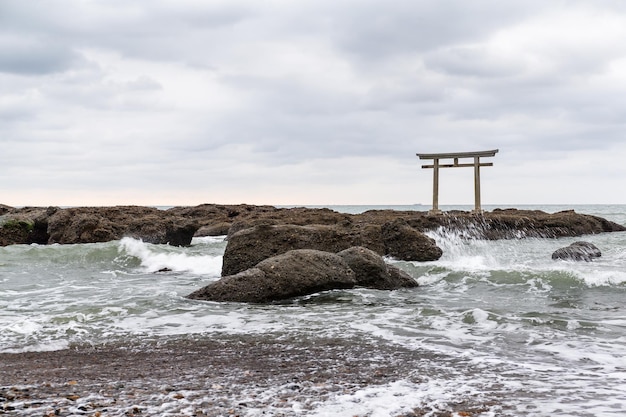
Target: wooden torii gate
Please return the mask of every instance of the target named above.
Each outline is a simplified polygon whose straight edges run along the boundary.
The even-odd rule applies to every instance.
[[[479,162],[481,157],[493,157],[500,150],[496,149],[494,150],[471,152],[448,153],[416,154],[422,160],[433,160],[433,163],[429,165],[422,165],[422,168],[433,168],[433,206],[431,212],[439,213],[438,203],[439,185],[439,168],[464,167],[474,167],[475,208],[474,212],[478,213],[482,212],[481,206],[480,189],[480,167],[485,166],[493,166],[492,162],[484,163]],[[458,163],[461,158],[473,158],[473,163]],[[441,164],[440,159],[453,159],[452,163]]]

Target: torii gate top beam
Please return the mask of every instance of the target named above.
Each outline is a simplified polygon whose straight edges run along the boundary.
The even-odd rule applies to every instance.
[[[446,153],[420,154],[416,155],[421,159],[450,159],[454,158],[487,157],[493,157],[500,150],[497,149],[493,150],[484,151],[468,152]]]
[[[493,157],[500,150],[496,149],[494,150],[472,152],[441,153],[423,154],[416,154],[421,159],[433,159],[433,165],[422,165],[422,168],[433,168],[433,205],[432,212],[436,213],[439,212],[438,205],[439,171],[439,168],[458,167],[474,167],[475,199],[475,207],[474,212],[482,212],[480,198],[480,166],[493,166],[493,163],[480,163],[480,157]],[[459,163],[460,158],[473,158],[473,163]],[[440,164],[439,159],[453,159],[453,164]]]

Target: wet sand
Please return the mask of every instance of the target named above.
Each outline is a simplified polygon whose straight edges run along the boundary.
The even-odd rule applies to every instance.
[[[166,341],[124,345],[84,346],[53,352],[0,353],[0,415],[31,416],[150,416],[154,415],[199,416],[282,416],[303,415],[338,395],[349,394],[361,389],[401,380],[420,383],[420,363],[438,360],[433,357],[425,358],[415,351],[373,341],[352,341],[334,339],[296,340],[275,340],[244,336],[217,340],[194,340],[181,338]],[[490,404],[473,404],[460,401],[438,409],[418,408],[399,414],[403,416],[451,416],[454,411],[465,416],[480,415]]]

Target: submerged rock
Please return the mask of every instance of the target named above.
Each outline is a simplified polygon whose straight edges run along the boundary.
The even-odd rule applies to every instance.
[[[552,255],[552,259],[572,260],[579,261],[591,261],[595,258],[601,257],[601,251],[593,243],[582,241],[577,241],[566,247],[557,249]]]

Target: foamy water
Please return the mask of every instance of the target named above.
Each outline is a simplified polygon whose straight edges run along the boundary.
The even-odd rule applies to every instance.
[[[271,336],[279,340],[312,340],[332,337],[356,345],[361,340],[377,340],[382,345],[398,346],[438,358],[413,364],[420,378],[406,379],[336,395],[306,409],[294,402],[292,415],[336,416],[357,415],[380,416],[397,415],[418,407],[445,411],[445,404],[466,399],[496,400],[480,415],[593,416],[617,416],[626,413],[626,233],[612,233],[573,239],[529,239],[498,241],[476,241],[441,232],[431,233],[445,253],[437,262],[415,263],[388,260],[408,272],[422,285],[418,288],[388,292],[364,289],[326,292],[270,305],[255,305],[190,301],[184,296],[219,277],[225,244],[223,238],[195,238],[190,248],[154,245],[128,238],[114,242],[82,245],[14,246],[0,248],[0,352],[41,351],[107,343],[146,342],[183,335],[200,340],[224,335]],[[582,238],[601,248],[603,256],[590,264],[551,260],[551,252]],[[625,224],[625,207],[600,206],[586,208],[589,212]],[[191,415],[178,408],[172,415]],[[261,410],[249,411],[249,415],[261,415]]]

